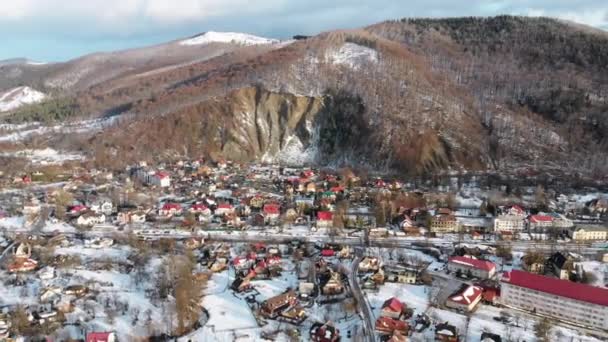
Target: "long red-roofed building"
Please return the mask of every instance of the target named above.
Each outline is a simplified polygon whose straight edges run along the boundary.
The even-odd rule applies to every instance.
[[[501,302],[505,305],[534,312],[561,320],[589,327],[608,330],[608,289],[601,288],[535,274],[517,270],[503,273],[501,288]]]

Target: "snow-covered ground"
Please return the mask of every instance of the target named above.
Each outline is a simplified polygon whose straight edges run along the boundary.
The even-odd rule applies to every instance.
[[[209,31],[200,35],[180,42],[181,45],[202,45],[212,43],[230,43],[249,46],[252,45],[259,45],[274,44],[279,42],[278,40],[261,37],[244,33],[230,32],[219,32]]]
[[[57,151],[57,150],[50,148],[46,148],[44,149],[30,149],[22,150],[14,152],[0,152],[0,156],[6,156],[19,157],[28,159],[31,163],[36,164],[48,165],[49,164],[61,164],[67,161],[76,161],[85,159],[81,154],[75,153]]]
[[[18,125],[6,124],[0,125],[0,142],[16,142],[24,140],[31,137],[47,134],[57,134],[62,133],[67,134],[72,133],[76,134],[78,133],[93,132],[101,130],[115,123],[119,120],[125,119],[128,116],[122,115],[108,118],[92,119],[57,125],[49,126],[43,125],[39,123],[17,124]]]
[[[29,87],[24,86],[20,87],[14,88],[0,95],[0,112],[8,111],[16,109],[26,104],[30,104],[40,102],[44,100],[48,96],[43,93]]]
[[[330,50],[327,54],[326,58],[335,64],[344,65],[348,66],[354,69],[357,69],[363,65],[370,63],[378,63],[378,52],[374,49],[353,43],[347,42],[342,45],[341,47],[336,50]]]

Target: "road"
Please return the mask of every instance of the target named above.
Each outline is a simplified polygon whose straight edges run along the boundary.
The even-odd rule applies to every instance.
[[[358,274],[358,268],[361,260],[362,250],[357,248],[357,254],[358,254],[352,262],[351,271],[348,278],[351,290],[358,304],[364,323],[364,335],[367,342],[375,342],[374,323],[373,315],[364,294],[362,292],[359,285]]]
[[[201,231],[197,233],[192,233],[175,229],[158,229],[138,227],[131,230],[118,231],[118,227],[108,225],[101,229],[88,231],[82,234],[86,237],[103,237],[112,238],[119,234],[134,233],[143,238],[153,240],[164,238],[182,240],[195,236],[199,236],[217,241],[230,242],[251,242],[290,243],[294,241],[305,243],[335,243],[353,246],[364,246],[366,241],[364,236],[331,236],[310,234],[293,234],[288,231],[281,233],[276,232],[246,231]],[[533,250],[547,253],[557,250],[569,250],[580,254],[594,256],[601,252],[608,252],[606,243],[598,242],[583,244],[571,242],[561,242],[557,243],[538,241],[491,241],[469,240],[455,241],[436,239],[424,239],[405,237],[393,237],[383,238],[370,236],[367,244],[371,247],[400,248],[408,248],[425,245],[451,247],[459,243],[490,246],[509,246],[513,251],[522,252]],[[9,231],[16,234],[32,235],[49,237],[58,234],[54,232],[33,231],[29,229]],[[81,233],[62,233],[67,236],[75,236]]]

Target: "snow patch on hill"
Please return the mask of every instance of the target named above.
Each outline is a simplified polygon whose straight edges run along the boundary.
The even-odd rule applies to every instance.
[[[203,34],[180,42],[180,45],[202,45],[212,43],[230,43],[249,46],[254,45],[274,44],[279,42],[279,40],[260,37],[243,33],[229,32],[218,32],[210,31]]]
[[[342,45],[339,49],[328,51],[326,58],[333,63],[339,65],[345,65],[350,67],[356,69],[368,63],[378,63],[378,53],[375,49],[348,42]]]
[[[55,150],[51,148],[46,148],[44,149],[31,149],[23,150],[15,152],[4,152],[0,153],[0,156],[12,156],[25,158],[29,160],[34,164],[46,165],[55,164],[61,164],[67,161],[83,160],[84,156],[78,153],[62,152]]]
[[[10,90],[1,95],[0,96],[0,112],[8,111],[16,109],[26,104],[30,104],[40,102],[48,96],[43,93],[29,87],[24,86],[22,87],[18,87]]]

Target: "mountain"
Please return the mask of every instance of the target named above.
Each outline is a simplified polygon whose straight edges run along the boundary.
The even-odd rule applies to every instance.
[[[281,161],[287,163],[311,162],[330,165],[357,165],[415,173],[452,169],[487,170],[541,169],[602,175],[608,167],[608,72],[608,36],[602,31],[553,19],[504,16],[489,18],[408,19],[383,22],[362,29],[325,32],[306,39],[283,42],[241,34],[208,32],[198,36],[152,47],[84,57],[58,66],[42,67],[49,71],[39,74],[38,82],[54,90],[54,96],[69,105],[54,105],[54,119],[62,108],[89,116],[122,118],[120,122],[90,136],[70,137],[70,143],[104,161],[132,161],[167,156],[222,156],[239,160]],[[43,119],[40,108],[35,111],[24,109],[8,117],[9,122]],[[6,74],[0,66],[0,88],[9,87],[1,76]],[[67,139],[55,137],[55,142],[65,144]]]

